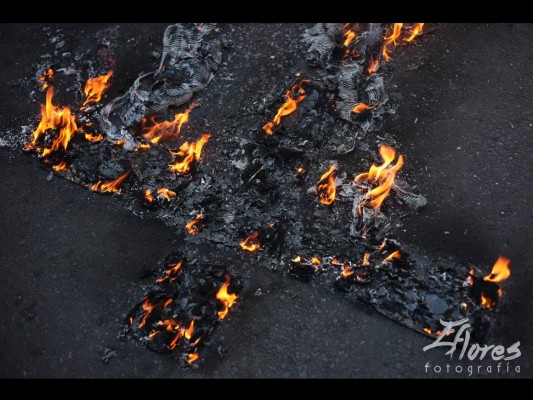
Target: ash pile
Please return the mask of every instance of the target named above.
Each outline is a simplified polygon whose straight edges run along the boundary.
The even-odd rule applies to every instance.
[[[301,69],[268,94],[255,93],[257,111],[235,122],[221,133],[205,129],[210,122],[195,120],[195,114],[210,103],[197,103],[198,94],[210,90],[209,82],[224,74],[223,53],[231,51],[230,41],[215,24],[175,24],[166,29],[159,61],[153,71],[140,75],[125,93],[108,102],[104,94],[113,78],[111,40],[94,63],[75,75],[81,89],[70,101],[79,105],[78,110],[57,106],[54,87],[69,76],[50,60],[38,80],[46,94],[39,124],[30,135],[18,135],[14,143],[21,143],[26,151],[39,157],[44,167],[91,190],[119,197],[138,215],[150,213],[176,229],[188,242],[187,249],[168,257],[143,300],[136,305],[127,319],[125,332],[158,352],[172,352],[186,366],[194,362],[215,328],[225,316],[246,282],[240,278],[253,268],[262,267],[279,271],[301,280],[334,287],[352,298],[364,301],[388,317],[425,335],[440,335],[438,321],[472,317],[472,328],[479,338],[490,334],[495,307],[502,293],[498,283],[507,278],[508,263],[499,259],[491,273],[482,278],[476,269],[449,261],[427,259],[421,250],[394,240],[394,229],[404,217],[416,218],[416,214],[428,201],[400,176],[405,161],[393,136],[380,133],[382,118],[396,111],[387,94],[385,81],[394,55],[404,45],[409,45],[423,33],[423,24],[318,24],[302,31],[300,46]],[[187,261],[198,246],[211,246],[200,260]],[[82,84],[83,73],[92,77]]]

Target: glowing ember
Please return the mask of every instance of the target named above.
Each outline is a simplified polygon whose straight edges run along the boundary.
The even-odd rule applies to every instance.
[[[371,55],[370,60],[370,62],[367,68],[368,75],[369,74],[376,73],[379,67],[379,59],[375,59],[375,61]]]
[[[348,47],[351,42],[356,38],[356,34],[354,31],[350,30],[349,30],[345,32],[343,36],[346,38],[343,44],[344,44],[344,47]]]
[[[161,141],[175,140],[179,135],[183,124],[188,122],[189,114],[193,109],[199,106],[199,103],[194,103],[184,112],[175,114],[173,121],[164,121],[156,124],[150,127],[143,127],[143,136],[152,143],[158,143]]]
[[[498,283],[503,281],[509,278],[511,274],[509,267],[510,259],[500,256],[494,265],[490,274],[484,277],[484,281],[489,281],[494,283]]]
[[[67,170],[69,170],[67,165],[65,161],[63,159],[60,163],[52,167],[55,172],[69,171]]]
[[[120,194],[122,192],[119,188],[127,178],[131,172],[130,170],[115,180],[109,181],[103,183],[99,181],[91,186],[90,190],[99,192],[104,193],[116,193]]]
[[[139,329],[145,326],[146,325],[146,321],[147,319],[151,314],[156,305],[157,304],[152,304],[149,299],[150,298],[146,298],[143,303],[141,307],[142,309],[145,313],[139,325]]]
[[[41,88],[43,91],[48,88],[49,84],[49,82],[53,76],[54,74],[53,68],[52,70],[51,68],[49,69],[44,71],[43,75],[40,78],[39,76],[39,81],[41,81],[43,82]]]
[[[297,258],[290,260],[297,263],[300,263],[302,259],[301,258],[300,256],[295,257]]]
[[[395,259],[400,259],[401,257],[400,251],[398,250],[396,250],[384,259],[382,263],[386,263],[394,260]]]
[[[96,135],[88,133],[85,133],[85,138],[90,142],[98,142],[104,139],[104,136],[101,134]]]
[[[296,173],[296,175],[301,175],[305,173],[306,172],[305,168],[301,167],[298,167]]]
[[[353,108],[352,112],[357,113],[355,114],[360,114],[366,111],[367,111],[371,110],[375,108],[380,104],[367,105],[364,103],[359,103]]]
[[[336,193],[334,174],[335,169],[336,171],[336,166],[332,165],[330,168],[320,179],[317,184],[317,191],[319,198],[320,204],[331,205],[335,199]]]
[[[53,130],[59,128],[58,136],[54,140],[50,148],[44,148],[41,155],[46,156],[53,152],[58,150],[60,146],[66,150],[71,139],[74,134],[78,129],[74,116],[71,112],[69,106],[62,109],[52,103],[53,93],[54,95],[53,87],[50,86],[47,91],[45,104],[41,106],[41,120],[36,130],[32,133],[33,137],[32,141],[24,146],[24,149],[29,149],[35,146],[40,137],[46,134],[47,130]]]
[[[182,266],[183,261],[177,262],[179,263],[169,265],[170,268],[169,268],[165,270],[165,274],[166,276],[159,278],[158,278],[156,282],[160,283],[170,278],[171,282],[177,279],[177,274],[180,269]]]
[[[220,319],[224,319],[229,311],[229,307],[230,309],[234,303],[239,297],[235,294],[229,294],[227,290],[230,283],[230,276],[226,274],[225,276],[226,280],[224,284],[220,288],[215,297],[223,303],[224,309],[218,312],[218,316]]]
[[[258,240],[257,239],[259,235],[259,232],[255,232],[247,237],[247,238],[240,242],[240,245],[242,249],[248,251],[253,252],[260,249],[260,244]]]
[[[202,149],[203,147],[208,141],[211,136],[210,134],[203,134],[201,138],[197,143],[193,142],[189,144],[189,142],[185,142],[180,148],[178,152],[171,152],[171,154],[177,156],[182,157],[182,161],[178,161],[175,163],[169,165],[171,171],[175,172],[184,173],[189,171],[193,162],[197,162],[200,158]]]
[[[430,335],[432,334],[432,330],[429,328],[425,327],[424,329],[423,327],[423,331],[428,334]]]
[[[183,333],[184,337],[188,340],[190,340],[194,332],[194,319],[192,319],[190,324],[187,330],[184,330]]]
[[[342,272],[341,271],[343,278],[347,278],[353,275],[354,274],[354,270],[353,269],[349,264],[346,263],[343,265]]]
[[[158,197],[160,196],[170,202],[172,198],[176,196],[176,194],[175,192],[170,190],[167,188],[163,187],[157,191]]]
[[[403,40],[407,42],[411,42],[413,40],[419,35],[422,33],[422,28],[423,30],[424,23],[416,23],[414,27],[410,29],[411,36],[408,38],[404,38]]]
[[[481,305],[484,307],[488,309],[493,308],[496,304],[496,302],[491,299],[492,298],[486,297],[482,292],[481,297]]]
[[[98,103],[101,99],[104,91],[107,87],[107,83],[112,75],[113,71],[111,69],[107,74],[92,78],[88,79],[85,85],[84,90],[86,97],[85,101],[81,108],[83,110],[92,104]]]
[[[152,201],[153,203],[154,198],[150,189],[146,189],[145,193],[144,194],[144,199],[151,203]]]
[[[194,362],[199,358],[199,353],[192,353],[188,354],[187,362],[191,364]]]
[[[385,162],[380,166],[371,165],[368,173],[363,173],[355,177],[355,182],[363,182],[376,183],[379,185],[365,194],[366,200],[362,205],[367,205],[371,207],[375,210],[379,209],[383,201],[387,196],[391,189],[397,172],[403,165],[404,161],[402,155],[399,155],[397,162],[392,168],[387,168],[395,158],[396,152],[394,149],[385,145],[380,145],[379,152]]]
[[[288,115],[292,113],[296,110],[298,105],[306,96],[305,90],[302,85],[305,83],[308,83],[308,80],[301,80],[295,84],[285,93],[286,101],[279,109],[277,113],[272,121],[267,123],[262,127],[263,131],[270,135],[274,134],[273,133],[272,129],[281,123],[281,117]],[[297,89],[299,89],[297,98],[293,98],[293,92]]]
[[[314,257],[311,257],[311,261],[313,265],[317,266],[321,264],[321,262],[318,258]]]
[[[198,214],[197,214],[196,218],[187,223],[185,227],[187,231],[190,235],[196,235],[200,232],[203,227],[203,223],[202,225],[201,223],[205,217],[202,213]]]
[[[369,263],[369,253],[367,253],[365,252],[362,259],[361,264],[363,266],[367,266]]]

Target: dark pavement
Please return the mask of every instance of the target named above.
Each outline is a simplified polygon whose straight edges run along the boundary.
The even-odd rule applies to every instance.
[[[2,307],[0,313],[0,377],[425,377],[425,362],[445,364],[448,360],[440,351],[423,352],[421,348],[432,341],[383,317],[364,304],[350,302],[333,290],[301,283],[279,273],[259,269],[250,276],[246,297],[217,329],[196,370],[182,372],[170,358],[156,354],[128,340],[116,339],[125,315],[142,295],[141,275],[167,253],[181,246],[175,233],[160,222],[136,217],[123,208],[120,200],[96,194],[56,177],[47,182],[47,174],[34,159],[17,152],[0,148],[0,177],[2,184],[0,200],[0,255]],[[491,266],[500,253],[512,258],[512,276],[505,286],[505,299],[500,310],[497,339],[507,346],[521,340],[521,376],[533,377],[530,333],[532,326],[530,287],[532,250],[531,173],[529,163],[533,146],[533,78],[529,73],[532,57],[533,25],[429,25],[428,34],[415,45],[395,52],[390,92],[399,92],[397,117],[388,117],[384,129],[393,134],[406,158],[406,165],[400,174],[416,184],[429,200],[427,209],[404,220],[398,232],[404,242],[414,244],[428,252],[454,256],[461,262]],[[5,130],[14,130],[35,120],[39,104],[28,104],[26,89],[12,84],[19,78],[33,76],[32,65],[47,48],[39,26],[0,25],[0,51],[8,56],[0,60],[5,79],[0,84],[0,120]],[[256,50],[246,69],[267,68],[272,50],[282,52],[284,42],[297,39],[302,27],[291,25],[268,29],[263,25],[237,26],[234,36],[254,49],[253,38],[260,36],[273,45]],[[123,26],[123,31],[136,37],[152,31],[157,47],[164,26]],[[144,52],[132,51],[131,63],[150,68]],[[106,347],[118,352],[106,365],[100,359]],[[253,90],[253,79],[240,91]],[[268,76],[261,86],[269,86]]]

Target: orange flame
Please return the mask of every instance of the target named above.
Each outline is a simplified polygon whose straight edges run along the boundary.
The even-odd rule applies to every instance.
[[[379,67],[379,59],[375,59],[375,61],[371,55],[370,58],[370,62],[367,68],[368,75],[369,74],[376,73]]]
[[[314,257],[311,257],[311,261],[313,265],[317,266],[321,264],[321,262],[318,258]]]
[[[297,258],[290,260],[297,263],[300,263],[302,259],[301,258],[300,256],[295,257]]]
[[[198,103],[194,103],[184,112],[175,114],[174,120],[170,121],[164,121],[160,123],[157,123],[151,127],[145,127],[142,129],[146,132],[142,135],[153,144],[158,143],[161,141],[166,141],[175,139],[179,136],[183,124],[188,122],[189,114],[192,110],[198,106]]]
[[[176,196],[176,193],[164,187],[157,191],[157,194],[161,196],[170,202],[172,198]]]
[[[159,278],[158,278],[156,282],[159,283],[164,281],[170,278],[171,282],[177,279],[177,274],[180,269],[182,266],[183,261],[177,262],[179,263],[169,265],[170,268],[166,269],[165,272],[166,276]]]
[[[348,47],[351,42],[356,38],[356,34],[354,31],[350,30],[346,31],[343,36],[346,38],[344,42],[344,47]]]
[[[122,192],[119,188],[129,175],[131,173],[131,169],[124,174],[115,180],[105,182],[99,181],[91,186],[90,190],[94,191],[98,191],[102,193],[116,193],[120,194]]]
[[[193,318],[187,330],[183,330],[183,334],[186,339],[189,340],[190,340],[194,332],[194,326],[195,322]]]
[[[67,170],[69,170],[67,165],[65,161],[63,159],[60,163],[52,167],[55,172],[69,171]]]
[[[86,96],[86,99],[81,108],[83,110],[91,104],[98,103],[101,99],[104,91],[107,87],[107,83],[113,73],[112,69],[107,74],[88,79],[86,83],[84,88],[84,92]]]
[[[250,235],[242,241],[240,243],[241,248],[248,251],[253,252],[259,249],[260,249],[260,244],[258,240],[257,239],[259,235],[259,232],[256,232]]]
[[[146,189],[144,196],[144,199],[151,203],[152,201],[153,203],[154,198],[150,189]]]
[[[224,284],[220,288],[215,297],[223,303],[224,309],[218,312],[218,316],[220,319],[224,319],[229,311],[229,307],[230,309],[234,303],[239,297],[235,294],[229,294],[227,290],[230,283],[230,277],[227,273],[225,276],[226,280]]]
[[[391,60],[391,58],[389,54],[388,54],[393,44],[395,47],[398,43],[395,41],[400,37],[403,24],[404,23],[394,23],[393,29],[389,36],[384,37],[385,42],[383,46],[382,53],[383,56],[387,62]]]
[[[361,264],[363,266],[367,266],[369,263],[369,253],[364,252],[363,258]]]
[[[481,296],[481,305],[488,309],[492,308],[497,304],[491,298],[487,297],[482,293]]]
[[[50,69],[44,71],[42,76],[40,78],[39,76],[39,81],[41,81],[43,82],[41,88],[43,91],[48,88],[50,79],[52,78],[54,74],[54,70],[50,68]]]
[[[101,134],[96,135],[88,133],[85,133],[85,138],[90,142],[98,142],[104,139],[104,136]]]
[[[403,165],[404,161],[402,155],[399,155],[397,162],[392,168],[387,169],[394,159],[396,155],[396,151],[392,148],[385,145],[380,145],[379,152],[384,161],[382,165],[378,167],[374,165],[371,166],[369,172],[358,175],[355,179],[356,182],[365,182],[378,183],[378,186],[373,189],[366,194],[367,201],[365,204],[369,205],[375,210],[379,209],[383,201],[387,196],[391,189],[397,172]]]
[[[279,109],[273,120],[274,121],[269,122],[262,127],[263,131],[270,135],[274,134],[273,133],[272,129],[277,125],[281,124],[281,117],[288,115],[292,113],[296,110],[298,105],[306,96],[305,90],[303,89],[302,84],[310,82],[307,80],[301,80],[293,85],[290,89],[285,92],[286,101]],[[292,94],[298,87],[299,93],[298,97],[294,98],[293,99]]]
[[[295,175],[300,175],[305,173],[306,172],[305,168],[301,167],[298,167]]]
[[[156,305],[157,304],[152,304],[149,299],[150,298],[146,298],[143,303],[141,307],[142,309],[145,313],[139,325],[139,329],[145,326],[146,325],[146,321],[147,319],[151,314]]]
[[[175,172],[184,173],[189,171],[193,162],[197,162],[200,158],[202,149],[203,147],[208,141],[211,136],[210,134],[203,134],[201,138],[198,142],[194,142],[190,143],[186,141],[180,148],[178,152],[171,152],[172,155],[176,155],[182,157],[184,157],[182,161],[178,161],[175,163],[169,165],[171,171]]]
[[[400,251],[398,250],[396,250],[384,259],[382,263],[386,263],[391,261],[395,259],[400,259],[401,257]]]
[[[201,213],[197,214],[196,218],[187,223],[185,227],[187,231],[190,235],[194,235],[199,234],[202,228],[202,224],[198,225],[201,221],[202,222],[205,216]]]
[[[352,112],[357,113],[355,114],[360,114],[366,111],[371,110],[377,107],[380,104],[367,105],[364,103],[359,103],[353,108]]]
[[[196,361],[199,357],[199,353],[189,353],[188,356],[187,360],[189,364],[191,364]]]
[[[347,278],[353,275],[354,273],[354,271],[352,267],[346,263],[343,265],[342,272],[341,271],[343,278]]]
[[[503,281],[509,278],[511,274],[509,267],[510,259],[500,256],[494,265],[490,274],[484,277],[484,281],[489,281],[494,283],[498,283]]]
[[[24,149],[28,149],[34,147],[41,136],[46,134],[47,130],[51,130],[59,128],[58,136],[54,140],[50,148],[44,148],[42,155],[46,156],[54,151],[58,150],[60,146],[66,151],[71,138],[78,129],[75,119],[75,117],[71,112],[69,106],[62,109],[52,103],[52,100],[54,93],[53,87],[50,86],[47,91],[45,105],[41,105],[41,120],[36,130],[32,133],[33,137],[32,141],[24,146]]]
[[[411,36],[408,38],[404,38],[403,40],[407,42],[409,42],[413,41],[416,37],[422,33],[422,28],[423,30],[424,23],[416,23],[414,27],[410,29]]]
[[[319,198],[320,204],[331,205],[335,199],[336,193],[334,174],[333,174],[336,169],[336,165],[330,166],[330,168],[320,179],[317,183],[317,191]]]
[[[423,327],[423,331],[428,334],[430,335],[432,334],[432,330],[429,328],[425,327],[424,329]]]

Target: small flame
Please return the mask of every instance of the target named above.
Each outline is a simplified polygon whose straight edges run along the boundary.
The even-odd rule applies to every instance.
[[[55,172],[69,171],[67,164],[63,159],[60,163],[52,167]]]
[[[184,330],[183,333],[184,337],[188,340],[190,340],[194,332],[194,330],[195,320],[193,319],[190,324],[187,330]]]
[[[60,146],[66,150],[71,139],[74,134],[78,129],[74,116],[71,112],[70,108],[66,107],[62,109],[52,103],[54,92],[53,87],[50,86],[47,91],[45,104],[41,106],[41,120],[36,130],[32,133],[33,137],[32,141],[24,146],[24,150],[34,147],[41,136],[45,135],[48,130],[52,130],[59,128],[58,136],[54,140],[50,148],[44,148],[41,155],[46,156],[53,152],[58,150]]]
[[[43,72],[43,74],[40,78],[39,76],[39,81],[41,81],[43,82],[41,88],[43,91],[49,87],[49,82],[53,76],[54,74],[54,70],[50,68]]]
[[[492,308],[497,304],[491,298],[487,297],[482,293],[481,296],[481,305],[484,307],[488,309]]]
[[[296,173],[296,175],[302,175],[306,172],[305,168],[302,167],[298,167]]]
[[[159,278],[158,278],[156,282],[159,283],[164,281],[170,278],[171,282],[177,279],[177,274],[180,269],[182,266],[183,261],[177,262],[179,263],[169,265],[170,268],[166,269],[165,272],[166,276]]]
[[[171,154],[179,156],[183,158],[181,162],[179,161],[173,164],[169,165],[171,171],[175,172],[184,173],[189,171],[193,162],[197,162],[200,158],[202,149],[203,147],[208,141],[211,136],[210,134],[203,134],[201,138],[198,142],[194,142],[190,143],[186,141],[180,148],[178,152],[171,152]]]
[[[147,319],[151,314],[156,305],[157,304],[152,304],[149,299],[150,298],[146,298],[142,304],[141,308],[145,313],[139,325],[139,329],[145,326],[146,325],[146,321]]]
[[[115,180],[105,182],[99,181],[91,186],[90,190],[99,192],[104,193],[116,193],[120,194],[122,192],[119,188],[127,178],[131,172],[131,169],[124,174]]]
[[[163,187],[157,191],[158,196],[160,196],[170,202],[172,198],[176,196],[176,192],[172,191],[165,187]]]
[[[334,258],[331,260],[331,264],[335,265],[339,265],[341,264],[339,260],[336,258]]]
[[[404,38],[403,40],[407,42],[409,42],[413,41],[416,37],[422,33],[422,28],[423,30],[424,23],[416,23],[414,27],[410,29],[411,36],[408,38]]]
[[[385,40],[382,51],[382,55],[388,63],[391,59],[390,55],[388,53],[394,44],[395,47],[398,44],[396,40],[400,37],[402,28],[403,27],[403,23],[394,23],[393,29],[389,36],[387,36],[383,39]]]
[[[188,356],[187,360],[189,364],[191,364],[196,361],[199,357],[199,353],[189,353]]]
[[[295,257],[297,258],[290,260],[296,263],[300,263],[302,259],[301,258],[300,256]]]
[[[382,263],[386,263],[394,260],[395,259],[400,259],[401,257],[400,251],[398,250],[396,250],[384,259]]]
[[[273,133],[272,129],[281,123],[281,117],[288,115],[292,113],[296,110],[298,105],[306,96],[305,90],[302,85],[309,82],[308,80],[301,80],[296,83],[285,93],[286,101],[279,109],[273,120],[269,122],[262,127],[263,131],[270,135],[274,134]],[[297,89],[299,89],[299,95],[295,98],[292,97],[292,93]]]
[[[175,336],[172,340],[169,345],[170,349],[172,350],[176,347],[177,341],[181,338],[183,334],[183,330],[181,329],[179,330],[178,330]],[[176,326],[179,327],[179,326],[180,325]]]
[[[404,160],[402,155],[399,155],[397,162],[392,168],[387,169],[394,159],[396,155],[396,151],[392,148],[385,145],[380,145],[379,152],[384,161],[380,167],[373,165],[371,166],[368,173],[363,173],[355,177],[355,182],[367,182],[378,183],[378,186],[373,189],[366,194],[367,201],[364,204],[370,206],[375,210],[379,209],[383,201],[387,196],[391,189],[397,172],[403,166]]]
[[[190,235],[195,235],[199,234],[203,226],[201,223],[205,217],[202,213],[198,214],[197,214],[196,218],[187,223],[185,227],[187,231]]]
[[[343,265],[342,272],[341,271],[343,278],[347,278],[353,275],[354,274],[354,270],[353,269],[349,264],[346,263]]]
[[[355,114],[360,114],[366,111],[372,110],[372,109],[376,108],[379,104],[377,103],[369,106],[364,103],[359,103],[353,108],[352,112],[357,113]]]
[[[311,261],[313,265],[317,266],[321,264],[321,262],[318,258],[314,257],[311,257]]]
[[[113,73],[111,69],[107,74],[88,79],[85,85],[84,90],[86,97],[85,101],[81,108],[83,110],[92,104],[98,103],[101,99],[104,91],[107,87],[107,83]]]
[[[101,134],[96,135],[88,133],[85,133],[85,138],[90,142],[98,142],[104,139],[104,136]]]
[[[376,73],[379,67],[379,59],[373,59],[372,55],[371,57],[370,55],[370,62],[367,68],[368,75],[369,74]]]
[[[432,334],[432,330],[429,328],[425,327],[424,329],[423,327],[423,331],[428,334],[430,335]]]
[[[151,203],[152,201],[153,203],[154,198],[150,189],[146,189],[145,193],[144,194],[144,199]]]
[[[224,309],[218,312],[218,316],[220,319],[224,319],[229,311],[229,307],[230,309],[234,303],[239,297],[235,294],[230,294],[227,290],[229,286],[230,282],[230,277],[227,273],[225,276],[226,282],[221,286],[216,295],[216,298],[222,302]]]
[[[257,239],[259,235],[259,232],[256,232],[250,235],[242,241],[240,243],[241,248],[248,251],[253,252],[259,249],[260,249],[260,244],[258,240]]]
[[[509,267],[510,259],[500,256],[494,265],[490,274],[484,277],[484,281],[489,281],[495,283],[499,283],[509,278],[511,274]]]
[[[367,266],[369,263],[369,253],[364,252],[363,258],[361,264],[363,266]]]
[[[331,205],[335,199],[336,193],[334,174],[333,174],[336,169],[336,165],[330,166],[330,168],[320,179],[317,184],[317,191],[319,198],[320,204]]]
[[[343,44],[344,44],[344,47],[348,47],[352,41],[356,38],[356,34],[354,31],[350,30],[349,30],[345,32],[343,36],[346,38]]]
[[[158,143],[161,141],[175,140],[179,135],[183,124],[188,122],[189,114],[193,109],[199,106],[197,103],[193,103],[185,112],[175,114],[173,121],[164,121],[156,124],[150,127],[143,127],[144,132],[143,136],[152,143]]]

